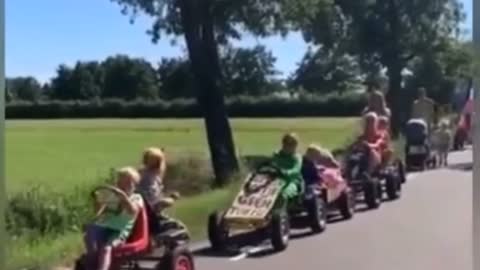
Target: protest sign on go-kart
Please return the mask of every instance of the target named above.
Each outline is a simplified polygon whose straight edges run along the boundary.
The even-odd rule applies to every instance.
[[[224,218],[228,220],[236,220],[237,222],[243,220],[249,222],[263,221],[270,212],[273,207],[276,200],[280,193],[281,185],[279,181],[275,181],[275,176],[263,173],[258,174],[253,174],[248,177],[242,188],[234,200],[232,205],[226,212]]]

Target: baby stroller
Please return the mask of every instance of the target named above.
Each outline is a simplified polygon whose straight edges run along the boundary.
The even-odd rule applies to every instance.
[[[424,170],[428,167],[435,167],[436,163],[436,158],[434,154],[431,149],[429,138],[429,134],[428,125],[423,119],[412,119],[407,122],[405,135],[406,139],[405,157],[406,167],[407,171],[420,170]]]

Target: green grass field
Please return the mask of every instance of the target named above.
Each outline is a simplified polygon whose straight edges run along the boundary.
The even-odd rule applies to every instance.
[[[9,193],[21,191],[26,187],[39,184],[61,189],[95,181],[107,175],[110,168],[127,165],[138,165],[141,151],[146,147],[155,145],[165,147],[167,152],[177,154],[207,154],[205,131],[201,120],[145,120],[133,119],[131,120],[60,120],[38,121],[8,121],[6,136],[6,163],[7,189]],[[352,135],[355,118],[299,118],[295,119],[236,119],[232,121],[237,150],[240,155],[261,154],[270,154],[278,147],[280,136],[287,131],[294,131],[298,133],[305,144],[317,142],[329,147],[335,147],[341,145]]]
[[[92,185],[102,177],[107,176],[110,168],[127,165],[139,165],[141,152],[145,147],[154,145],[164,147],[170,155],[207,155],[208,151],[202,120],[130,120],[60,120],[38,121],[7,121],[6,158],[7,190],[10,195],[18,194],[29,189],[36,184],[68,194],[74,192],[73,187],[81,185]],[[316,142],[330,148],[340,147],[354,135],[357,121],[355,118],[299,118],[295,119],[235,119],[231,121],[238,153],[242,155],[269,155],[278,148],[281,135],[285,132],[294,131],[298,133],[302,142],[302,148],[309,143]],[[7,269],[43,269],[47,265],[61,261],[69,261],[80,252],[82,246],[80,234],[75,232],[62,235],[55,235],[39,239],[34,242],[23,239],[12,240]],[[226,206],[236,192],[236,188],[229,188],[182,199],[170,212],[186,223],[195,239],[205,238],[205,221],[207,216],[214,208]]]

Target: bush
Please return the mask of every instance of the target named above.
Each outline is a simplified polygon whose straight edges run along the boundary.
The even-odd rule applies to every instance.
[[[91,208],[87,191],[78,189],[66,194],[44,189],[40,187],[35,187],[33,189],[17,194],[8,200],[6,212],[6,218],[7,230],[12,237],[20,237],[36,238],[49,235],[61,234],[70,231],[78,231],[81,225],[92,217]]]
[[[6,104],[6,119],[41,119],[64,118],[192,118],[201,116],[201,111],[195,100],[187,99],[181,99],[169,101],[159,100],[147,100],[125,101],[118,99],[109,99],[105,100],[81,101],[41,101],[35,102],[17,101]],[[243,96],[231,98],[226,100],[229,116],[234,117],[298,117],[321,116],[349,116],[358,115],[365,104],[365,98],[358,94],[348,94],[344,95],[336,95],[322,96],[306,95],[293,99],[272,96],[262,97],[253,97]]]
[[[182,156],[170,158],[170,161],[167,167],[165,186],[166,191],[178,191],[183,196],[189,196],[201,193],[210,190],[213,182],[213,171],[212,173],[210,162],[207,157],[203,158],[198,158],[198,156],[186,155],[182,155]]]

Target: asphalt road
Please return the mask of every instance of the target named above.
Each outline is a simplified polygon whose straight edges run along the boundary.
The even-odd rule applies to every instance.
[[[472,157],[471,150],[459,153],[452,153],[450,157],[450,167],[416,174],[411,174],[408,181],[404,186],[402,197],[395,202],[386,202],[377,210],[357,213],[351,221],[331,223],[325,232],[316,236],[303,236],[301,231],[295,232],[287,250],[281,253],[271,254],[268,246],[261,247],[263,251],[251,249],[252,255],[246,252],[219,257],[205,250],[196,253],[195,262],[197,270],[263,270],[267,269],[286,270],[296,269],[361,270],[447,270],[458,269],[467,270],[472,269],[472,173],[471,169]]]

